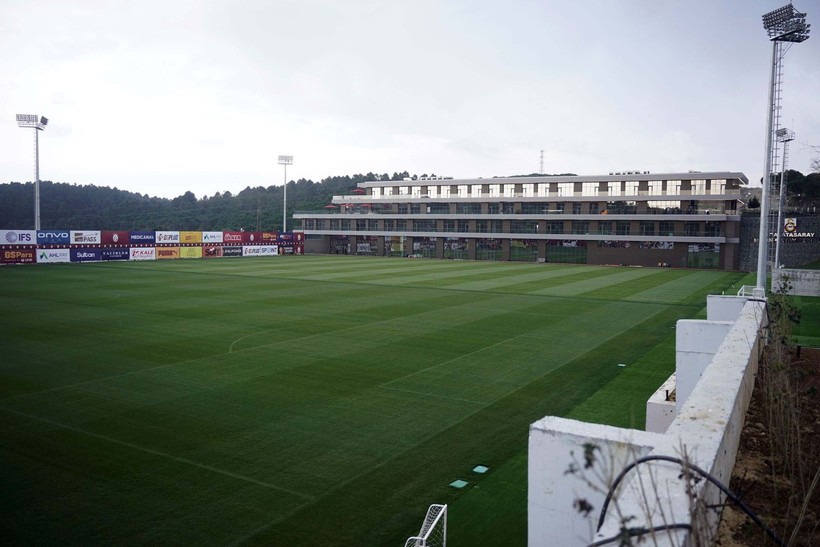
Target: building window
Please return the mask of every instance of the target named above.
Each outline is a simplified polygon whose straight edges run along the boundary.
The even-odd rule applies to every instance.
[[[612,235],[612,221],[598,221],[598,233],[602,235]]]
[[[599,210],[599,203],[597,202],[593,202],[589,204],[589,210],[590,214],[598,214]]]
[[[496,233],[502,233],[503,231],[503,224],[501,220],[494,220],[492,221],[491,222],[491,230],[489,231]]]
[[[705,222],[705,236],[710,237],[720,237],[720,224],[716,222]]]
[[[667,180],[666,183],[666,196],[673,196],[680,195],[681,191],[681,180]]]
[[[350,219],[343,219],[342,222],[342,227],[341,225],[342,230],[350,230],[351,223]]]
[[[476,221],[476,232],[483,233],[487,233],[488,229],[488,222],[485,220],[480,220]]]
[[[651,221],[641,221],[639,225],[640,235],[647,236],[655,236],[655,223]]]
[[[648,194],[652,196],[659,196],[663,195],[663,181],[648,181]]]
[[[456,209],[458,214],[480,214],[480,203],[458,203]]]
[[[395,227],[395,221],[391,219],[387,219],[386,221],[385,219],[385,231],[394,231]]]
[[[595,182],[584,182],[582,185],[582,196],[598,196],[598,191],[599,183]]]
[[[608,196],[621,196],[621,181],[617,182],[608,182]]]
[[[625,181],[625,196],[634,196],[638,195],[639,191],[639,182],[635,181]]]
[[[458,220],[458,231],[461,232],[469,232],[469,221],[467,220]]]
[[[674,236],[674,221],[659,221],[659,235],[664,236]]]
[[[407,229],[407,224],[406,220],[402,219],[400,219],[396,221],[396,230],[399,231],[406,231]]]
[[[511,221],[511,233],[537,233],[537,223],[534,221]]]
[[[630,221],[616,221],[616,235],[630,235]]]
[[[331,230],[339,230],[340,223],[339,219],[331,219],[330,223],[331,227]]]
[[[573,206],[573,214],[581,214],[582,208],[582,204],[580,203],[574,203]]]
[[[559,213],[563,213],[565,208],[565,203],[563,202],[557,202],[556,205],[556,211]]]
[[[698,222],[684,222],[684,234],[687,236],[700,236],[699,224]]]
[[[572,221],[572,234],[589,234],[589,225],[590,225],[589,221]]]
[[[552,234],[564,234],[564,225],[563,221],[551,221],[546,224],[547,233]]]
[[[691,195],[706,195],[706,180],[691,180]]]

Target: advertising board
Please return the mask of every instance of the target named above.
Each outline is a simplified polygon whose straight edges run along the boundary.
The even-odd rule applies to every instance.
[[[70,258],[71,262],[80,262],[97,261],[101,260],[101,256],[100,249],[96,248],[72,248],[70,251]]]
[[[105,244],[126,244],[130,242],[130,235],[128,231],[102,231],[101,235],[102,243]]]
[[[161,245],[174,245],[180,243],[180,231],[156,231],[156,244]]]
[[[218,245],[206,245],[202,247],[202,254],[204,258],[217,258],[223,256],[223,247]]]
[[[37,252],[37,263],[66,263],[71,261],[70,249],[39,249]]]
[[[0,230],[0,245],[32,245],[36,243],[36,232],[33,230]]]
[[[244,242],[249,243],[262,243],[262,232],[244,232],[245,237]]]
[[[101,260],[128,260],[130,257],[129,249],[125,247],[115,248],[101,249]]]
[[[243,256],[243,247],[235,246],[228,246],[222,248],[222,256],[227,257],[236,257]]]
[[[21,264],[34,263],[36,259],[35,255],[36,251],[33,249],[15,249],[13,250],[4,250],[0,251],[0,263],[5,264]]]
[[[274,245],[259,245],[255,246],[242,246],[242,256],[273,256],[278,254],[278,247]]]
[[[155,255],[156,260],[180,259],[180,247],[157,247]]]
[[[195,258],[202,258],[202,247],[198,246],[192,246],[190,247],[184,247],[180,248],[180,258],[186,259]]]
[[[202,243],[223,243],[223,232],[202,232]]]
[[[223,233],[223,243],[241,243],[245,241],[244,232],[227,231]]]
[[[265,231],[259,233],[261,242],[266,243],[271,243],[271,244],[276,242],[278,238],[278,233],[274,231]]]
[[[70,230],[70,243],[75,245],[94,244],[101,244],[101,231],[77,230]]]
[[[136,261],[151,260],[155,260],[156,256],[156,249],[153,247],[141,247],[135,248],[133,247],[129,249],[129,259]]]
[[[180,231],[180,242],[185,243],[202,243],[202,232],[198,231]]]
[[[155,232],[133,231],[129,233],[130,244],[147,244],[154,245],[156,241],[156,236]]]
[[[70,240],[70,235],[69,230],[42,230],[36,232],[37,244],[40,245],[48,245],[69,244]]]

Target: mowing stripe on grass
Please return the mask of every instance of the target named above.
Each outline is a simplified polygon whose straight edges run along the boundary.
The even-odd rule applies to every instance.
[[[175,456],[167,453],[118,439],[51,420],[0,406],[0,410],[14,414],[36,421],[76,433],[112,443],[156,456],[192,466],[238,480],[287,493],[309,501],[315,498],[306,494],[238,474],[194,461],[187,458]]]

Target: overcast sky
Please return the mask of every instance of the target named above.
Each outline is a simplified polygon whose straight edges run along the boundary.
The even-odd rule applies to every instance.
[[[281,185],[285,176],[276,156],[294,155],[286,177],[318,180],[333,175],[403,171],[466,178],[538,173],[542,149],[544,172],[592,175],[627,170],[662,172],[697,170],[743,171],[755,183],[762,177],[771,50],[760,16],[785,4],[787,0],[509,0],[505,1],[339,0],[160,0],[0,0],[0,183],[33,181],[33,130],[16,127],[16,112],[48,116],[49,126],[40,134],[41,180],[113,187],[170,198],[191,190],[197,197],[258,186]],[[783,124],[798,134],[790,149],[789,167],[808,173],[812,154],[805,144],[820,145],[820,3],[808,0],[794,1],[816,28],[811,39],[788,50],[784,63]]]

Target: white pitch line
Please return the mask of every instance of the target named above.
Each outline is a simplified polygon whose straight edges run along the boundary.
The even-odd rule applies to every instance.
[[[287,493],[306,500],[314,500],[312,496],[259,480],[204,464],[182,457],[176,456],[160,451],[79,428],[37,416],[0,406],[1,410],[53,426],[70,431],[150,454],[225,476],[267,488]]]

